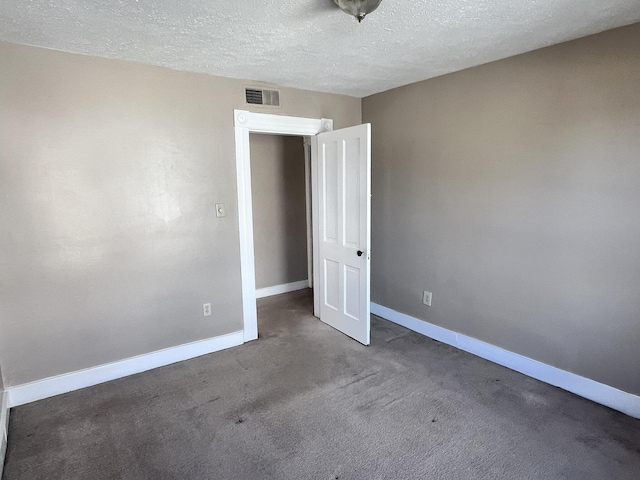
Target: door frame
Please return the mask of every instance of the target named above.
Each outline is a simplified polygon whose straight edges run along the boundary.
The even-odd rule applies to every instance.
[[[320,133],[333,130],[333,119],[318,119],[258,113],[235,109],[234,113],[237,183],[237,199],[241,270],[241,287],[243,310],[243,329],[244,343],[258,338],[256,294],[251,180],[250,133],[254,133],[310,137],[310,149],[312,153],[317,144],[316,135]],[[315,155],[311,154],[311,204],[313,231],[312,249],[313,253],[313,284],[317,286],[318,264],[316,241],[317,210],[315,206],[317,201],[316,190],[316,178],[314,165]],[[317,287],[314,291],[314,312],[318,312],[319,293]]]

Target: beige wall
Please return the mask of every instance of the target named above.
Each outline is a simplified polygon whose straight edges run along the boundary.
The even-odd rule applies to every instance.
[[[453,330],[635,394],[640,392],[640,24],[630,26],[375,95],[363,100],[363,121],[372,123],[373,140],[372,301]],[[433,291],[433,307],[421,305],[422,290]]]
[[[242,318],[233,118],[233,108],[246,108],[243,102],[243,81],[208,76],[5,43],[0,43],[0,225],[0,358],[7,387],[242,329]],[[282,108],[273,113],[335,120],[336,129],[361,122],[360,99],[282,88]],[[216,219],[213,204],[226,203],[227,217]],[[213,316],[202,317],[202,303],[212,302]]]
[[[305,160],[303,138],[299,137],[251,134],[250,139],[253,213],[256,281],[256,287],[261,288],[290,283],[307,279],[307,241]]]

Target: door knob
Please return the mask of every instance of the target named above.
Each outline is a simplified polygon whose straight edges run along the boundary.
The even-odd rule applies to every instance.
[[[359,250],[358,249],[357,254],[359,257],[363,255],[363,251]]]

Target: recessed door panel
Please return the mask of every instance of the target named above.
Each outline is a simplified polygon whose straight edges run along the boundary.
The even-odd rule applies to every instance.
[[[360,310],[360,290],[361,284],[360,273],[361,273],[359,269],[351,266],[345,266],[344,283],[345,293],[344,291],[345,303],[344,314],[348,316],[355,321],[359,321],[361,313]]]
[[[339,288],[340,282],[339,267],[339,263],[328,259],[323,260],[325,264],[324,273],[325,273],[324,282],[325,287],[324,304],[337,312],[339,310],[340,300],[339,302],[340,295]]]
[[[345,195],[343,208],[344,230],[344,244],[353,248],[359,248],[360,244],[360,236],[361,228],[359,223],[361,216],[361,193],[360,162],[352,161],[346,161],[344,164],[344,179]],[[359,139],[352,139],[345,142],[345,158],[360,158],[360,143]]]
[[[338,244],[339,202],[339,175],[338,142],[333,142],[323,145],[324,155],[321,162],[324,180],[323,185],[324,193],[323,197],[324,201],[323,210],[324,223],[325,227],[324,232],[324,241]]]

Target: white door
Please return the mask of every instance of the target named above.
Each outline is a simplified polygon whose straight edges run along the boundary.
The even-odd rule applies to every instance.
[[[365,345],[370,344],[370,229],[371,217],[370,200],[371,128],[370,123],[344,129],[319,134],[317,138],[317,171],[319,240],[318,251],[319,257],[320,319],[326,323]]]

